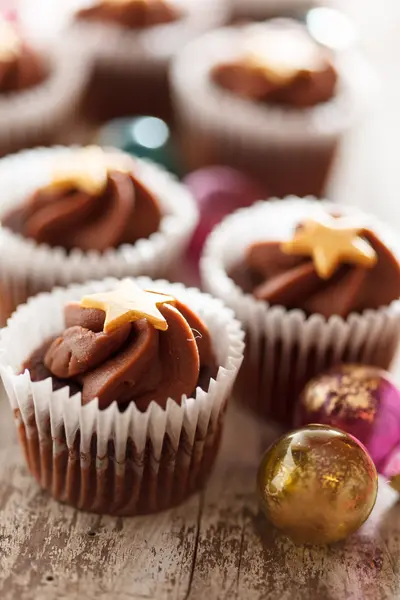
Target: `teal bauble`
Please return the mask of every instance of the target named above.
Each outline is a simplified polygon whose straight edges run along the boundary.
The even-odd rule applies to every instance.
[[[111,146],[122,150],[137,157],[148,159],[162,166],[171,172],[180,175],[176,152],[170,129],[164,121],[158,118],[150,116],[140,116],[132,118],[128,117],[116,119],[109,122],[102,126],[97,135],[97,143],[102,146]]]

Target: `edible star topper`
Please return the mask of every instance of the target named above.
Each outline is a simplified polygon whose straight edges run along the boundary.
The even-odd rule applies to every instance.
[[[377,261],[376,253],[370,244],[359,235],[364,227],[354,227],[354,223],[345,217],[336,219],[328,215],[306,221],[299,230],[295,232],[293,239],[281,245],[281,250],[287,254],[311,256],[318,275],[323,279],[328,279],[341,264],[349,263],[369,268],[373,267]]]
[[[2,17],[0,17],[0,61],[7,62],[13,61],[19,53],[21,48],[21,40],[18,34],[10,22],[9,22]]]
[[[103,310],[106,314],[103,331],[108,333],[127,323],[145,318],[157,329],[165,331],[169,328],[166,320],[158,309],[158,306],[165,303],[176,303],[173,297],[160,293],[149,291],[144,291],[132,281],[126,280],[121,283],[114,291],[99,293],[86,296],[81,299],[80,305],[85,308],[93,308]]]
[[[301,71],[314,71],[319,69],[322,62],[321,51],[305,31],[300,29],[286,26],[278,27],[265,25],[258,31],[250,35],[245,44],[245,58],[247,63],[264,71],[268,78],[278,84],[288,82],[292,79]]]
[[[50,184],[45,186],[45,189],[63,189],[73,186],[89,194],[97,195],[102,193],[106,187],[108,174],[110,170],[115,170],[121,172],[129,172],[132,168],[132,159],[120,153],[105,152],[102,148],[95,146],[89,146],[72,152],[68,155],[60,158],[53,171]]]

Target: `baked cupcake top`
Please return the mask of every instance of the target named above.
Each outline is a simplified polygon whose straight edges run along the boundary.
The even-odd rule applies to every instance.
[[[107,23],[113,23],[128,29],[143,29],[163,24],[167,24],[179,20],[182,16],[181,12],[175,4],[173,0],[97,0],[93,4],[86,8],[81,9],[77,14],[78,19],[88,20]]]
[[[258,241],[249,245],[242,262],[233,267],[229,275],[244,291],[271,305],[280,305],[290,309],[302,309],[307,315],[318,313],[327,318],[335,314],[345,318],[351,313],[388,305],[400,297],[400,267],[397,259],[381,239],[371,230],[364,226],[362,216],[334,217],[327,213],[314,218],[301,221],[296,228],[291,239],[283,241]]]
[[[125,280],[116,288],[108,292],[84,296],[79,303],[70,303],[65,306],[65,330],[57,337],[49,340],[34,352],[22,367],[29,370],[32,381],[39,381],[52,377],[54,390],[69,385],[71,394],[81,391],[83,405],[98,397],[100,409],[104,409],[116,400],[121,410],[133,401],[141,412],[146,410],[152,400],[164,408],[169,397],[180,403],[183,396],[191,397],[198,386],[207,388],[211,377],[217,374],[210,336],[207,327],[193,311],[174,297],[157,292],[143,290],[130,280]]]
[[[318,44],[310,35],[304,26],[288,19],[276,19],[264,24],[253,25],[242,29],[240,47],[235,50],[235,57],[228,61],[216,64],[211,70],[211,78],[218,86],[243,98],[263,103],[270,103],[295,107],[311,107],[332,99],[335,94],[338,77],[331,52],[326,48]]]
[[[42,82],[46,77],[46,69],[39,55],[31,48],[27,45],[11,23],[0,17],[0,94],[5,93],[21,91],[32,87]]]
[[[94,250],[100,252],[126,244],[134,244],[138,239],[147,238],[159,229],[161,218],[161,211],[156,199],[135,173],[135,163],[129,156],[116,153],[109,153],[97,147],[88,147],[76,151],[69,156],[60,158],[60,162],[55,167],[50,181],[35,191],[19,206],[13,209],[2,218],[3,226],[24,237],[32,239],[39,244],[46,244],[51,247],[62,247],[68,251],[77,248],[86,251]]]

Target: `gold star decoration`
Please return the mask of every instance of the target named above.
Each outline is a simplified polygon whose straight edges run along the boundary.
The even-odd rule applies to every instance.
[[[4,19],[0,17],[0,61],[7,62],[13,61],[20,51],[21,47],[21,40],[18,34],[15,30],[11,23]]]
[[[133,322],[140,319],[145,318],[157,329],[164,331],[168,330],[168,324],[166,320],[158,309],[159,305],[166,303],[174,304],[175,300],[173,297],[157,292],[143,290],[131,280],[125,280],[115,290],[108,292],[98,293],[86,296],[81,299],[80,305],[85,308],[93,308],[103,310],[106,314],[103,330],[106,333],[113,331],[126,323]]]
[[[377,255],[371,245],[358,234],[364,230],[362,226],[355,227],[353,222],[346,218],[336,219],[328,215],[306,221],[299,230],[295,232],[293,239],[281,245],[281,250],[287,254],[311,256],[318,275],[323,279],[328,279],[341,264],[348,263],[362,266],[370,269],[377,263]]]
[[[71,187],[75,187],[89,194],[98,195],[102,193],[106,188],[108,174],[110,170],[122,172],[129,172],[132,168],[133,162],[131,158],[121,153],[107,153],[102,148],[95,146],[89,146],[72,152],[66,156],[60,157],[53,170],[50,183],[43,188],[46,190],[63,189]]]
[[[263,71],[269,79],[279,85],[290,82],[301,71],[314,71],[320,68],[322,59],[320,50],[307,33],[299,28],[260,25],[260,31],[251,34],[245,43],[245,59],[248,64]]]

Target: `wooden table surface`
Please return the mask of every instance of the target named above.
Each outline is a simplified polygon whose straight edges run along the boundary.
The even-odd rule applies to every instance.
[[[228,413],[223,445],[217,465],[206,490],[194,496],[181,507],[155,516],[128,519],[101,517],[81,513],[50,500],[38,487],[25,468],[17,443],[7,399],[0,395],[0,600],[137,600],[141,599],[170,600],[394,600],[400,598],[400,504],[395,493],[380,480],[378,501],[370,518],[360,531],[345,542],[329,548],[297,547],[270,527],[259,512],[254,487],[259,459],[275,433],[233,404]],[[338,200],[354,203],[373,211],[400,227],[398,150],[400,83],[398,64],[400,53],[400,12],[398,0],[353,0],[352,4],[346,0],[346,6],[352,8],[367,33],[367,50],[381,76],[384,88],[374,114],[345,148],[331,194]]]
[[[85,514],[51,500],[38,487],[25,468],[16,440],[7,400],[3,397],[0,402],[0,599],[5,600],[139,600],[235,600],[383,600],[400,598],[400,504],[395,493],[381,481],[377,504],[368,522],[351,538],[330,548],[297,547],[270,527],[259,511],[254,486],[256,469],[261,455],[272,438],[273,432],[235,405],[231,405],[221,454],[207,489],[178,508],[154,516],[122,519]]]

